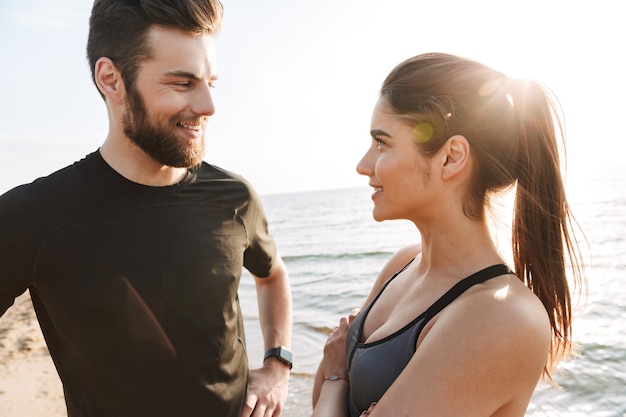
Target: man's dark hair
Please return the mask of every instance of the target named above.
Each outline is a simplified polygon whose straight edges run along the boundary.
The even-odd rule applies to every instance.
[[[195,34],[216,33],[221,27],[223,15],[223,7],[219,0],[95,0],[90,19],[90,28],[87,47],[87,55],[94,83],[95,79],[94,69],[96,61],[103,56],[112,60],[120,71],[127,87],[133,85],[141,62],[151,57],[152,52],[147,39],[149,29],[153,25],[176,28]]]

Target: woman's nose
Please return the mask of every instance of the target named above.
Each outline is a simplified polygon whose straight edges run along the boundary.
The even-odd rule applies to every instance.
[[[373,167],[374,165],[372,161],[371,154],[371,148],[365,154],[358,163],[356,167],[356,170],[358,174],[366,176],[371,176],[373,173]]]

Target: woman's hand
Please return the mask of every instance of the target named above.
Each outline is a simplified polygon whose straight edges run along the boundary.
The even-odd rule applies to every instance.
[[[313,405],[314,408],[312,417],[326,417],[330,416],[339,417],[347,417],[348,409],[348,397],[349,389],[347,363],[345,353],[345,346],[347,331],[350,324],[359,313],[359,309],[354,309],[348,316],[341,318],[338,326],[334,328],[328,338],[324,348],[324,355],[317,372],[312,395]]]
[[[334,328],[328,338],[324,348],[324,356],[321,365],[321,369],[324,380],[327,380],[332,374],[340,379],[348,379],[347,363],[345,353],[345,346],[347,331],[350,324],[359,313],[359,309],[353,309],[349,315],[340,319],[338,326]]]

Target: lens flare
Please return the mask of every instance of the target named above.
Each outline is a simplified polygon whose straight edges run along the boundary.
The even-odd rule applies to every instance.
[[[494,79],[487,82],[481,86],[478,92],[480,96],[486,97],[492,94],[498,90],[500,89],[501,83],[498,79]]]
[[[413,132],[413,140],[418,143],[423,143],[427,142],[432,139],[434,132],[434,128],[428,123],[420,123],[414,127]]]

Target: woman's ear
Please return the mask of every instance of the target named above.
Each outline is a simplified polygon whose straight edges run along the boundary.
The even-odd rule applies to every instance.
[[[109,101],[120,104],[125,100],[125,89],[121,73],[111,59],[104,57],[98,59],[95,64],[94,73],[95,83],[100,91]]]
[[[467,171],[469,167],[470,155],[470,144],[464,136],[460,135],[454,135],[448,139],[442,149],[443,164],[442,169],[442,179],[447,180],[452,178]]]

